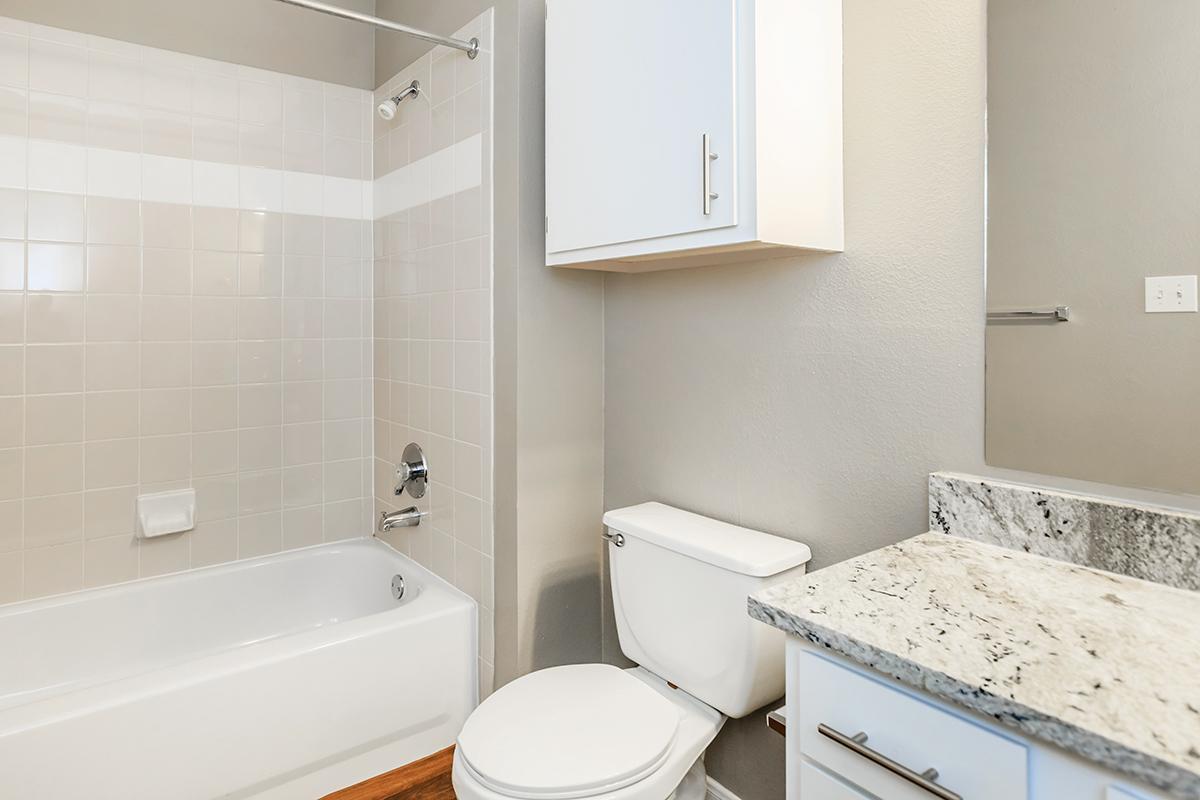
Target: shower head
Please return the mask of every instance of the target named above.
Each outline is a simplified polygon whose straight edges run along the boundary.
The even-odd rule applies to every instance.
[[[413,80],[410,84],[398,94],[385,100],[378,105],[377,110],[379,115],[383,120],[388,121],[392,120],[395,116],[400,102],[410,96],[417,96],[420,92],[420,86],[418,80]]]

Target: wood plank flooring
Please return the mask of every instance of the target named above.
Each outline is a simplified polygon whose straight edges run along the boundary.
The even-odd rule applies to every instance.
[[[325,796],[322,800],[455,800],[451,777],[454,747],[452,746],[430,756]]]

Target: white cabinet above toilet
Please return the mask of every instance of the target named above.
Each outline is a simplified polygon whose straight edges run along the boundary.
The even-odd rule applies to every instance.
[[[548,0],[546,31],[546,244],[548,265],[615,271],[638,272],[780,256],[803,250],[839,251],[843,248],[841,0]]]

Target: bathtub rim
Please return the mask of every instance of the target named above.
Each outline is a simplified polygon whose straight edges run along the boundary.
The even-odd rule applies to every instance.
[[[382,551],[390,557],[398,557],[449,592],[472,604],[476,604],[473,598],[433,571],[374,535],[347,538],[289,549],[267,554],[137,578],[95,587],[85,587],[55,594],[18,600],[0,604],[0,619],[19,613],[70,604],[85,595],[120,595],[132,592],[135,588],[182,580],[193,581],[212,574],[246,571],[266,564],[294,560],[317,550],[335,552],[341,548]],[[375,614],[386,613],[396,609],[386,609]]]
[[[473,687],[472,705],[478,701],[478,669],[479,605],[474,599],[426,567],[372,535],[324,543],[236,561],[132,580],[117,584],[0,605],[0,619],[15,611],[35,611],[73,602],[86,595],[126,593],[154,582],[177,581],[214,573],[247,570],[261,564],[296,559],[317,549],[335,552],[343,548],[376,551],[393,560],[411,575],[414,571],[437,586],[438,592],[422,592],[416,601],[356,617],[229,647],[200,653],[143,669],[89,679],[55,692],[0,707],[0,738],[81,714],[92,713],[127,700],[151,696],[245,670],[273,663],[304,653],[426,622],[433,623],[467,612]]]

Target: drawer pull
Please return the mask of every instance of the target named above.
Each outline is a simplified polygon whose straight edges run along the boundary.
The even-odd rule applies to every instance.
[[[852,736],[848,736],[820,722],[817,727],[819,733],[866,759],[891,772],[901,778],[925,790],[941,800],[962,800],[962,796],[935,783],[938,773],[936,769],[930,768],[921,773],[916,772],[867,746],[868,735],[862,731]]]

